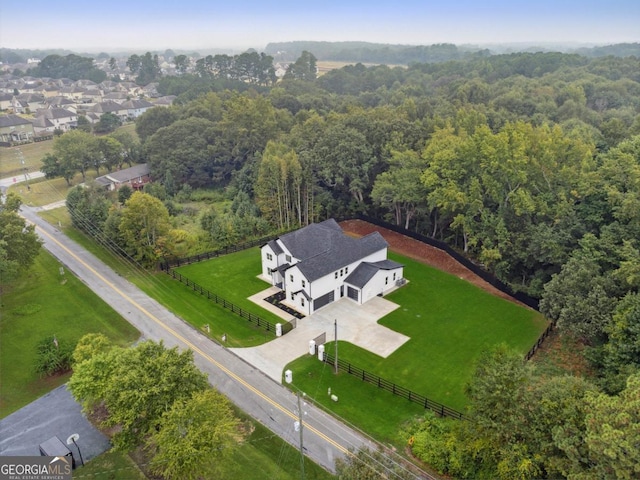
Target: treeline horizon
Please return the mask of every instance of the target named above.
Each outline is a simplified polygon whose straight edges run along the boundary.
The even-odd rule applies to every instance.
[[[281,61],[294,61],[305,51],[311,52],[319,61],[335,61],[394,64],[407,65],[411,63],[424,63],[460,60],[481,56],[499,55],[507,53],[536,52],[548,52],[573,53],[590,58],[606,56],[626,57],[631,56],[640,56],[640,42],[628,42],[582,46],[577,46],[560,42],[554,43],[528,42],[489,44],[464,44],[444,43],[424,45],[378,43],[359,41],[338,42],[320,41],[288,41],[286,42],[269,42],[262,51]],[[229,54],[256,51],[260,48],[225,48],[205,47],[198,49],[191,48],[187,49],[176,48],[108,51],[104,50],[89,52],[65,48],[40,49],[0,48],[0,62],[11,64],[24,63],[30,58],[43,58],[49,55],[78,55],[95,59],[122,58],[135,54],[149,53],[172,57],[179,54],[195,57],[204,56],[208,54]]]

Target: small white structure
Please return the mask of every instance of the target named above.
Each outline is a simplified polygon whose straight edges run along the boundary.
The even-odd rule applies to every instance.
[[[403,265],[387,259],[388,244],[377,231],[361,238],[354,238],[346,236],[335,220],[331,219],[318,224],[313,224],[282,236],[261,247],[263,277],[269,279],[273,285],[285,291],[286,297],[283,303],[307,315],[311,314],[326,305],[345,296],[361,305],[377,295],[382,295],[397,286],[403,284]]]

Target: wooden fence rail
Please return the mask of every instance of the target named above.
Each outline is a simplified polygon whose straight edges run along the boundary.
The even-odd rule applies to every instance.
[[[372,384],[393,394],[404,398],[411,402],[422,405],[426,409],[432,410],[437,414],[443,417],[448,417],[463,420],[467,419],[464,414],[442,404],[429,399],[426,397],[366,371],[348,362],[338,359],[338,369],[358,378],[362,381]],[[335,358],[325,352],[323,355],[323,361],[328,364],[335,365]]]
[[[220,305],[229,310],[233,313],[245,319],[268,332],[274,335],[276,334],[276,325],[234,304],[192,281],[183,275],[170,268],[162,269],[169,275],[194,291],[206,297],[210,300]],[[282,326],[282,333],[283,335],[291,331],[295,327],[292,323],[283,321]]]

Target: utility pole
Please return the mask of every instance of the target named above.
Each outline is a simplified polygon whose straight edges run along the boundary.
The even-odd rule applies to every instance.
[[[301,479],[303,480],[305,479],[304,460],[303,431],[303,422],[302,418],[303,416],[303,412],[301,406],[300,392],[297,393],[298,415],[299,415],[298,420],[299,439],[300,459],[300,463]]]
[[[335,319],[334,322],[334,328],[335,348],[334,369],[336,375],[338,372],[338,347],[337,326],[337,319]]]
[[[26,167],[24,158],[23,154],[20,149],[21,148],[16,148],[16,153],[20,162],[22,166],[26,184],[28,191],[30,191],[30,186],[28,180],[28,167]]]

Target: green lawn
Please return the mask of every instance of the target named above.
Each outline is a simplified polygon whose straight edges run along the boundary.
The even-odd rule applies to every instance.
[[[37,256],[34,266],[0,297],[2,313],[0,324],[0,418],[5,416],[36,399],[53,388],[66,382],[68,376],[41,379],[34,371],[37,343],[43,338],[55,334],[59,340],[75,343],[84,334],[96,332],[105,334],[118,344],[127,344],[138,338],[139,333],[70,272],[65,269],[64,275],[60,275],[61,264],[44,250]]]
[[[538,313],[492,295],[458,278],[399,255],[390,254],[390,258],[405,264],[405,276],[410,282],[387,297],[401,307],[380,320],[381,324],[412,338],[386,359],[347,343],[339,342],[339,357],[363,369],[459,411],[464,412],[467,401],[464,395],[464,387],[473,374],[475,363],[481,352],[503,342],[524,355],[535,342],[547,325],[546,320]],[[331,368],[308,356],[286,366],[294,372],[293,386],[302,390],[341,416],[380,439],[391,441],[402,422],[421,410],[409,402],[364,383],[347,374],[334,375]],[[337,404],[330,401],[326,392],[330,386],[341,399]],[[327,345],[327,351],[333,355],[334,343]]]
[[[232,475],[227,478],[232,479],[251,479],[296,480],[300,478],[300,461],[299,450],[275,435],[265,427],[257,422],[253,421],[255,429],[239,448],[234,456],[237,466]],[[311,480],[331,479],[335,477],[305,456],[304,466],[305,470],[305,478]]]
[[[177,268],[176,271],[198,284],[223,298],[252,313],[272,323],[283,323],[283,319],[272,313],[260,307],[248,299],[248,297],[269,288],[269,284],[256,277],[261,271],[261,260],[259,248],[251,248],[246,250],[205,261]],[[183,289],[188,290],[183,284]]]
[[[25,167],[31,172],[39,170],[42,164],[42,158],[48,153],[52,152],[54,140],[44,141],[22,145],[18,147],[4,148],[0,148],[0,178],[4,178],[10,176],[14,176],[19,177]],[[22,152],[22,157],[24,160],[24,166],[21,162],[21,158],[17,151]]]
[[[59,221],[66,235],[96,256],[112,269],[136,285],[146,293],[160,302],[181,318],[200,330],[204,334],[208,335],[220,341],[223,334],[226,334],[226,345],[230,347],[248,347],[262,344],[273,339],[274,335],[259,328],[219,305],[207,299],[164,273],[147,271],[137,267],[120,256],[112,254],[83,233],[71,226],[71,222],[65,207],[40,213],[40,216],[57,227]],[[247,301],[252,307],[252,312],[276,324],[280,319],[252,303]],[[267,283],[261,282],[263,289],[267,287]],[[224,297],[230,301],[236,302],[234,298]],[[209,325],[209,331],[204,330],[204,325]],[[245,309],[246,304],[237,303]]]

